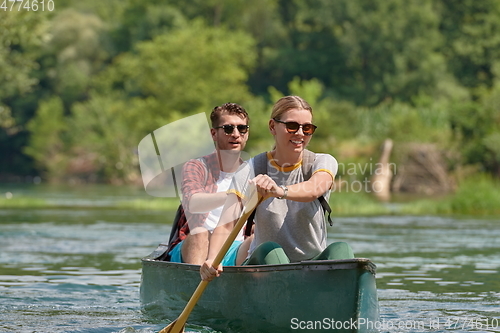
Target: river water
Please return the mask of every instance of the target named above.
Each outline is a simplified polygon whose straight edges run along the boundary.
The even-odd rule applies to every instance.
[[[0,195],[41,197],[57,204],[59,208],[41,209],[0,209],[0,332],[92,332],[149,333],[158,331],[168,323],[162,320],[151,318],[141,312],[139,297],[140,274],[140,258],[150,253],[157,245],[168,237],[173,212],[149,211],[109,208],[109,203],[137,198],[148,199],[141,189],[100,186],[88,186],[76,188],[39,186],[16,186],[0,185]],[[330,228],[329,241],[348,241],[357,256],[370,258],[377,266],[377,282],[380,311],[380,332],[500,332],[500,219],[486,218],[418,216],[377,216],[336,218],[334,227]],[[190,332],[215,332],[209,328],[188,326]]]

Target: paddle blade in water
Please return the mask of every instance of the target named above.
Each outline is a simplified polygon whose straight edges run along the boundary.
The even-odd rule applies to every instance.
[[[185,323],[182,323],[177,320],[176,320],[161,330],[159,333],[184,333],[184,331]]]

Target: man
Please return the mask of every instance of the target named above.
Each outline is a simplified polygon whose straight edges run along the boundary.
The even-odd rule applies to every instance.
[[[242,163],[241,152],[244,148],[248,139],[249,117],[244,108],[235,103],[227,103],[214,108],[210,116],[212,125],[211,135],[215,145],[215,152],[201,158],[188,161],[183,168],[182,183],[182,203],[189,226],[189,234],[170,251],[171,261],[201,265],[206,259],[211,235],[217,224],[227,196],[226,191],[231,183],[233,175]],[[226,266],[241,264],[246,257],[251,240],[250,236],[243,242],[244,238],[242,232],[230,248],[223,261]]]

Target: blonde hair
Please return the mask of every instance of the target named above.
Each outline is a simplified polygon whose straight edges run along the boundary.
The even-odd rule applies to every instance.
[[[312,113],[312,108],[305,100],[298,96],[286,96],[281,98],[274,104],[271,115],[271,119],[276,119],[280,120],[281,116],[289,110],[292,109],[299,109],[306,110]]]

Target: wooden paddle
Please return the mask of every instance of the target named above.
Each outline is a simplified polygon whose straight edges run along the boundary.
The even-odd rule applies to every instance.
[[[249,200],[244,207],[243,212],[236,224],[221,248],[213,262],[212,266],[217,269],[219,265],[243,226],[251,214],[252,212],[263,199],[258,193],[257,191],[254,191]],[[194,292],[186,306],[178,318],[166,327],[162,329],[159,333],[180,333],[184,332],[184,327],[191,312],[210,281],[204,281],[202,280]]]

